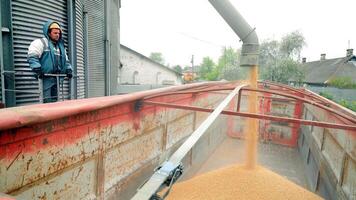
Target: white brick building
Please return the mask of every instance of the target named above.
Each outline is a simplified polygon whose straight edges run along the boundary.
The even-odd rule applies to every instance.
[[[181,74],[163,65],[158,63],[139,53],[121,44],[120,51],[120,55],[122,67],[119,71],[118,81],[119,87],[123,85],[139,85],[143,86],[160,87],[167,85],[178,85],[183,83]]]

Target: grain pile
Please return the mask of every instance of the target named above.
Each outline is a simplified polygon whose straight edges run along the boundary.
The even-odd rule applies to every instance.
[[[213,171],[193,178],[187,181],[175,184],[167,199],[170,200],[228,200],[245,199],[252,200],[256,199],[291,200],[312,200],[323,199],[318,196],[289,181],[286,179],[262,167],[256,166],[253,170],[245,168],[247,167],[234,165],[229,167]]]

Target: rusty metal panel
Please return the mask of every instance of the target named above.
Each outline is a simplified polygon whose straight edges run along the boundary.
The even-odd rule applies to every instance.
[[[346,134],[347,139],[345,144],[344,149],[353,160],[356,160],[356,138],[353,136],[352,135],[350,131]]]
[[[313,120],[314,117],[313,116],[312,111],[311,113],[309,109],[306,109],[305,115],[305,119],[308,120]],[[309,130],[311,131],[313,127],[314,126],[308,126]],[[308,105],[307,108],[309,108]]]
[[[141,134],[146,132],[157,128],[164,125],[166,113],[163,109],[159,110],[153,109],[146,109],[138,114],[132,113],[128,113],[127,116],[132,120],[122,121],[121,123],[109,126],[105,128],[102,128],[101,139],[103,143],[104,150],[106,150],[114,147]]]
[[[313,151],[310,150],[308,156],[306,168],[307,179],[311,188],[312,191],[315,191],[317,187],[318,176],[319,172],[319,167],[314,155]],[[315,153],[317,153],[316,151]]]
[[[139,136],[132,141],[122,144],[106,153],[104,157],[105,181],[105,192],[120,182],[124,178],[139,168],[145,163],[149,161],[158,156],[161,152],[161,147],[163,132],[163,128],[158,128],[149,133]]]
[[[335,140],[346,152],[350,156],[354,159],[356,159],[356,141],[354,136],[352,136],[355,132],[338,129],[334,129],[326,128],[325,130],[332,135],[332,136]],[[308,105],[308,112],[307,119],[310,119],[318,121],[326,121],[336,123],[340,123],[345,124],[345,122],[339,119],[334,115],[329,113],[329,112]]]
[[[305,163],[307,162],[309,151],[310,151],[308,143],[306,139],[305,134],[303,136],[302,144],[303,142],[301,152],[301,156]]]
[[[308,126],[310,127],[303,126],[302,131],[305,138],[308,142],[310,146],[310,151],[306,168],[308,175],[307,177],[313,188],[314,184],[310,181],[314,180],[313,169],[314,167],[308,166],[313,163],[321,163],[317,166],[319,169],[319,182],[317,188],[317,192],[322,195],[326,199],[343,199],[348,197],[348,199],[353,199],[354,192],[356,187],[355,180],[355,165],[351,170],[347,160],[351,160],[352,166],[354,162],[351,158],[351,155],[356,156],[354,152],[356,152],[355,145],[355,140],[350,132],[341,130]],[[320,109],[308,105],[304,112],[305,116],[304,117],[309,120],[323,120],[336,123],[345,123],[338,119],[333,115]],[[309,133],[311,130],[311,137],[306,137]],[[303,154],[303,150],[301,148],[301,154]],[[320,149],[322,153],[318,153]],[[302,138],[300,138],[299,143],[300,143]],[[352,174],[349,178],[349,174]],[[346,158],[347,162],[344,161]]]
[[[271,122],[269,127],[268,128],[268,132],[270,135],[269,137],[278,144],[279,140],[290,140],[292,136],[292,127],[290,127],[289,128],[288,123]]]
[[[349,156],[355,160],[356,160],[356,137],[352,135],[352,131],[341,130],[335,129],[327,129],[333,137],[338,143],[346,152]]]
[[[279,122],[264,120],[260,120],[260,139],[266,141],[272,141],[273,143],[280,144],[292,147],[296,147],[297,143],[300,125],[298,124],[294,124],[286,122]],[[302,113],[302,106],[301,102],[297,101],[292,101],[285,99],[277,98],[277,95],[272,95],[272,99],[270,95],[265,95],[260,97],[260,109],[259,113],[276,116],[290,118],[300,118]]]
[[[308,113],[308,117],[306,119],[310,120],[317,116],[317,117],[319,121],[328,121],[328,113],[321,109],[317,107],[312,105],[306,104],[305,106],[310,113]]]
[[[5,150],[8,158],[0,160],[1,165],[5,165],[5,170],[0,172],[0,176],[5,178],[4,184],[1,189],[4,191],[9,192],[15,190],[51,174],[61,170],[73,164],[93,156],[96,152],[98,147],[98,136],[95,127],[88,128],[87,131],[91,130],[91,132],[87,132],[82,138],[81,136],[85,130],[76,127],[57,132],[32,138],[19,142],[10,144],[0,148]],[[15,148],[17,152],[12,152]]]
[[[283,101],[272,100],[271,105],[272,103],[271,109],[271,113],[274,115],[286,117],[292,117],[294,116],[294,112],[295,104],[291,103],[290,103]]]
[[[297,143],[298,145],[298,151],[301,152],[304,140],[304,134],[303,130],[305,129],[305,126],[301,126],[301,130],[299,135]]]
[[[323,141],[324,135],[324,128],[320,127],[316,127],[316,125],[313,129],[312,135],[314,139],[314,140],[319,148],[320,149],[321,149]]]
[[[181,178],[179,180],[181,181],[188,176],[188,177],[193,174],[194,174],[192,169],[195,168],[195,163],[193,163],[192,155],[193,153],[191,149],[188,154],[182,159],[182,164],[184,167],[184,173],[183,173]],[[166,158],[166,159],[170,159],[168,158],[170,157]],[[174,152],[173,150],[172,154]]]
[[[244,138],[244,131],[245,125],[247,118],[237,116],[233,116],[232,119],[232,126],[227,128],[231,129],[232,130],[228,132],[230,137]]]
[[[303,119],[307,119],[308,110],[306,105],[304,105],[302,117]]]
[[[210,144],[214,147],[216,147],[226,138],[228,130],[228,126],[226,126],[228,120],[228,116],[219,116],[217,119],[216,123],[215,123],[209,138]],[[210,149],[213,150],[215,150],[215,148]]]
[[[194,112],[189,110],[175,109],[168,109],[168,108],[166,109],[167,115],[167,121],[169,122],[176,119],[189,114],[190,114]],[[185,105],[189,105],[192,104],[193,100],[193,96],[192,98],[191,95],[185,95],[184,98],[176,95],[172,95],[172,96],[166,98],[161,101],[168,102],[172,102],[181,104]]]
[[[209,136],[212,132],[212,129],[208,130],[205,136],[201,138],[200,139],[192,149],[192,164],[193,162],[195,166],[201,166],[208,157],[209,153],[209,146],[210,148],[209,141]]]
[[[100,139],[102,142],[103,148],[105,151],[114,147],[121,143],[122,143],[132,138],[133,138],[139,134],[137,127],[135,130],[133,123],[135,122],[130,122],[126,121],[121,123],[104,128],[101,129],[101,135]]]
[[[240,105],[240,111],[243,112],[248,112],[248,96],[243,94],[245,93],[246,95],[246,91],[243,91],[242,93]]]
[[[209,113],[203,112],[196,112],[196,122],[195,127],[198,127],[209,115]]]
[[[0,191],[4,193],[6,190],[6,179],[4,173],[6,170],[6,166],[4,164],[0,164],[0,178],[1,176],[0,181]]]
[[[193,132],[193,126],[192,121],[193,123],[194,114],[190,114],[185,116],[184,116],[175,120],[176,121],[169,122],[167,125],[167,140],[166,149],[170,148],[173,145],[185,137],[189,135]]]
[[[225,96],[229,94],[228,93],[226,94],[223,93],[219,94],[214,93],[214,95],[207,95],[205,94],[194,97],[192,97],[197,99],[193,102],[192,101],[192,105],[202,107],[210,107],[210,108],[217,104],[224,99]]]
[[[338,143],[341,147],[345,148],[349,143],[350,142],[351,142],[353,138],[352,137],[347,137],[348,135],[346,130],[330,129],[328,127],[328,131],[332,136]],[[349,135],[351,136],[351,134]]]
[[[191,161],[193,165],[197,165],[196,164],[200,165],[200,163],[206,160],[209,156],[216,148],[226,137],[227,136],[228,126],[226,126],[227,121],[230,116],[222,115],[220,115],[216,120],[208,129],[207,132],[204,137],[200,139],[200,140],[193,149],[191,157],[192,161]],[[197,122],[195,126],[198,127],[201,123],[208,115],[209,114],[205,113],[197,112]],[[184,175],[184,178],[189,178],[193,173],[190,172],[186,175]],[[194,166],[192,170],[194,171],[198,167]],[[220,97],[217,102],[218,104],[220,101]]]
[[[101,199],[110,200],[126,200],[131,199],[133,195],[137,192],[137,188],[138,188],[150,177],[152,173],[159,164],[158,159],[154,159],[140,168],[140,169],[132,173],[129,177],[125,178],[112,188],[108,191],[105,191],[104,197]],[[98,200],[101,198],[97,198]]]
[[[166,119],[167,113],[163,110],[156,109],[154,108],[155,109],[145,110],[146,113],[150,113],[148,114],[144,114],[144,115],[140,117],[141,124],[141,128],[143,132],[145,132],[156,128],[160,126],[162,126],[166,123]]]
[[[96,177],[96,161],[93,159],[89,161],[71,169],[65,170],[63,173],[48,177],[30,188],[26,188],[11,195],[16,195],[17,198],[22,199],[49,199],[61,199],[65,200],[74,199],[93,199],[97,196],[95,195]]]
[[[321,151],[318,146],[314,140],[312,140],[309,147],[310,147],[310,150],[313,155],[313,157],[318,167],[319,167],[321,162],[325,162],[325,160]]]
[[[176,120],[177,118],[181,118],[187,115],[189,115],[193,113],[193,111],[178,109],[173,109],[167,108],[167,117],[168,117],[167,121],[170,122]]]
[[[325,172],[326,171],[321,170],[320,172],[319,181],[318,179],[317,193],[321,195],[325,200],[333,200],[337,199],[336,194],[336,190],[335,186],[332,182],[328,176]]]
[[[342,147],[345,147],[346,141],[347,137],[346,139],[345,134],[346,132],[343,130],[339,131],[337,130],[326,128],[326,130],[327,134],[328,134],[334,139],[336,143]]]
[[[246,122],[247,118],[243,117],[235,116],[231,116],[230,121],[228,121],[228,126],[230,126],[226,128],[230,129],[227,132],[229,136],[238,138],[242,138],[246,137],[244,135],[245,132],[244,129]],[[241,93],[241,97],[240,102],[237,102],[240,104],[239,111],[244,112],[248,112],[248,97],[249,91],[242,91]]]
[[[336,142],[332,137],[330,134],[326,134],[325,137],[325,141],[324,143],[322,152],[325,158],[333,172],[338,181],[340,181],[342,168],[343,168],[343,162],[345,154],[345,153],[343,150]]]
[[[356,199],[356,165],[355,161],[349,158],[350,159],[347,159],[346,165],[344,171],[343,179],[342,188],[345,193],[349,198],[350,200],[352,199]]]
[[[185,171],[181,180],[183,181],[188,179],[192,177],[200,168],[203,163],[208,159],[211,154],[221,143],[227,136],[225,133],[226,126],[224,126],[227,120],[225,116],[220,116],[211,126],[207,131],[207,133],[200,139],[187,156],[183,161],[183,164]],[[190,163],[187,165],[187,159],[190,159]]]
[[[305,126],[307,127],[304,133],[305,133],[304,138],[305,136],[305,140],[308,144],[308,146],[312,146],[311,145],[313,141],[313,138],[312,133],[314,129],[314,128],[313,126]],[[309,128],[311,127],[311,129]]]
[[[213,108],[222,100],[225,95],[220,95],[222,94],[218,95],[202,96],[205,98],[199,99],[198,99],[192,103],[192,105],[207,108]],[[198,127],[209,115],[209,113],[201,112],[196,112],[196,116],[195,123],[196,121],[195,127]]]
[[[180,181],[184,181],[189,179],[193,177],[200,168],[202,163],[210,157],[211,153],[215,151],[218,146],[222,143],[227,136],[224,131],[225,131],[226,127],[224,124],[227,120],[226,117],[224,117],[220,116],[217,120],[215,124],[214,122],[208,130],[207,137],[200,138],[203,140],[197,143],[197,144],[184,159],[182,163],[183,163],[184,168],[185,172],[180,180]],[[190,159],[188,164],[188,159]]]

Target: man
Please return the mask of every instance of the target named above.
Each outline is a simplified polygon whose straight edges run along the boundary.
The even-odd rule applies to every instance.
[[[66,74],[68,78],[72,78],[72,68],[69,62],[64,45],[64,41],[62,37],[62,30],[59,23],[51,20],[46,22],[43,26],[43,30],[44,38],[34,40],[30,45],[28,51],[28,61],[31,68],[36,74],[36,77],[43,80],[43,103],[56,102],[58,94],[57,87],[57,81],[56,77],[45,76],[45,74]]]

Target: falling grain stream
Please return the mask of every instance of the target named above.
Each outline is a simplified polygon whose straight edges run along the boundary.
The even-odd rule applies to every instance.
[[[257,152],[258,130],[258,123],[257,119],[249,118],[245,127],[244,131],[246,138],[247,143],[246,148],[246,162],[245,162],[247,169],[253,169],[256,167],[257,159]],[[248,100],[248,111],[251,113],[257,113],[257,107],[258,109],[257,102],[257,93],[255,92],[250,92]],[[251,88],[256,89],[257,89],[257,80],[258,70],[257,66],[254,66],[250,68],[249,77],[249,84]]]

